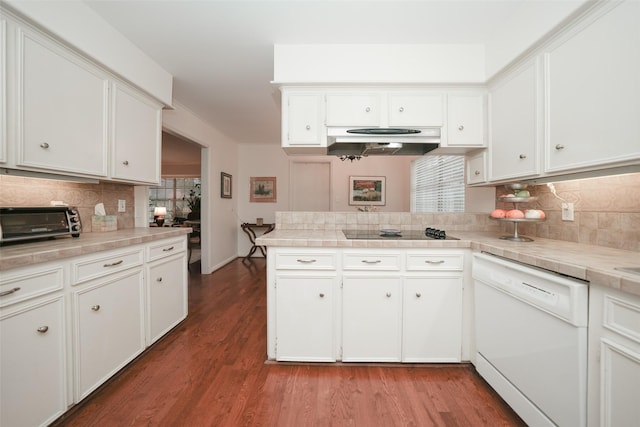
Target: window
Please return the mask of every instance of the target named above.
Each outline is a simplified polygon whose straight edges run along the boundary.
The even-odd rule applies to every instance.
[[[425,212],[464,212],[465,200],[464,167],[464,156],[446,155],[438,156],[425,156],[415,160],[412,163],[411,211],[416,213]]]
[[[161,180],[160,186],[156,187],[151,187],[149,191],[149,221],[153,221],[153,211],[155,206],[163,206],[167,208],[167,214],[165,218],[165,222],[170,222],[177,217],[186,218],[190,211],[189,206],[189,200],[192,195],[200,196],[200,188],[201,182],[200,178],[178,178],[166,177]]]

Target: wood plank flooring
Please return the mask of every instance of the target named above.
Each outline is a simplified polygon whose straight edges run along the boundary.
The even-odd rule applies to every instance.
[[[522,421],[477,374],[471,365],[397,366],[348,364],[336,365],[290,364],[266,363],[266,324],[265,261],[259,258],[246,263],[239,259],[210,275],[190,274],[188,318],[113,379],[53,424],[63,426],[391,426],[525,426]]]

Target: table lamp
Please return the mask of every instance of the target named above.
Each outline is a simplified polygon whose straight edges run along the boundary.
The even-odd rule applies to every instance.
[[[167,211],[166,207],[155,207],[154,210],[154,219],[158,227],[162,227],[164,223],[164,219],[167,213]]]

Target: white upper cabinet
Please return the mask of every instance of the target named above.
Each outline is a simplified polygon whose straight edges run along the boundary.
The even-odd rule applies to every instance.
[[[17,93],[16,106],[18,123],[17,140],[17,166],[102,177],[107,175],[107,144],[108,80],[105,74],[68,50],[40,35],[25,28],[19,28],[17,43]]]
[[[406,94],[398,93],[389,93],[389,126],[393,127],[398,126],[437,127],[443,127],[444,95],[440,93],[410,93]]]
[[[447,111],[447,146],[466,147],[483,147],[485,143],[485,97],[483,94],[448,94]]]
[[[158,184],[160,180],[161,146],[162,106],[158,103],[122,84],[114,83],[112,90],[112,105],[111,136],[112,140],[111,165],[111,177],[118,180],[154,184]]]
[[[531,177],[539,173],[539,163],[538,159],[540,130],[539,98],[540,94],[539,71],[539,61],[535,60],[526,64],[490,89],[489,98],[490,139],[489,146],[489,168],[491,181]]]
[[[550,173],[640,159],[640,61],[640,2],[627,1],[597,14],[570,31],[548,49],[546,53],[546,68],[547,90],[546,105],[548,121],[548,131],[545,149],[545,171]]]
[[[379,126],[381,121],[381,94],[373,93],[354,94],[352,93],[336,93],[326,95],[326,124],[329,126],[343,126],[347,127],[354,126],[366,126],[370,127]]]
[[[282,147],[294,147],[298,146],[307,147],[326,147],[327,143],[324,122],[323,94],[316,92],[283,92],[282,135]]]

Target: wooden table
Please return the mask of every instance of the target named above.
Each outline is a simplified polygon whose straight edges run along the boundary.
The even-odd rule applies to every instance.
[[[264,257],[266,258],[266,247],[255,244],[255,240],[257,236],[254,229],[259,229],[266,228],[266,231],[262,234],[266,234],[274,230],[276,224],[263,224],[259,225],[254,223],[242,223],[241,226],[242,230],[247,234],[252,245],[250,250],[245,259],[249,258],[259,249]]]

